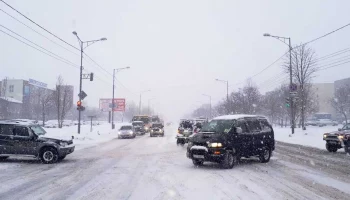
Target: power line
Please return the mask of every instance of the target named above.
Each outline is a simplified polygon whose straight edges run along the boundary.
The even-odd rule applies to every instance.
[[[12,33],[25,40],[38,47],[44,50],[57,57],[73,65],[77,66],[77,65],[70,61],[56,54],[49,50],[48,50],[45,48],[37,44],[22,36],[8,28],[0,24],[0,26],[4,28]]]
[[[0,10],[1,11],[10,17],[24,26],[28,28],[39,35],[45,38],[51,42],[59,46],[67,51],[68,51],[76,55],[80,55],[79,54],[72,51],[61,45],[54,41],[42,34],[37,31],[24,23],[8,13],[1,9]]]
[[[77,50],[79,50],[78,48],[67,42],[51,32],[46,29],[42,26],[38,24],[34,21],[28,17],[23,14],[19,11],[4,1],[2,0],[0,0],[2,2],[13,10],[15,11],[22,16],[31,22],[45,31],[56,38],[68,45]]]
[[[59,58],[60,57],[55,54],[51,55],[47,53],[46,52],[39,49],[19,39],[10,34],[5,32],[2,30],[0,30],[0,31],[18,41],[23,43],[24,44],[25,44],[30,47],[37,50],[38,51],[45,54],[49,56],[66,64],[79,69],[79,66],[78,66],[66,61],[66,60]],[[56,57],[52,55],[56,55],[58,57]]]
[[[325,34],[321,36],[311,40],[300,45],[293,48],[294,50],[294,48],[298,48],[302,46],[316,41],[323,38],[336,32],[342,29],[348,27],[346,26],[350,26],[350,23],[347,24],[339,28]]]

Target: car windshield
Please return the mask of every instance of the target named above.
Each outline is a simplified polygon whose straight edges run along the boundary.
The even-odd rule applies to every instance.
[[[233,125],[235,121],[236,120],[212,120],[208,123],[207,123],[202,127],[201,132],[206,132],[223,133],[228,133]]]
[[[152,128],[161,128],[162,126],[162,124],[152,124]]]
[[[132,128],[132,126],[123,126],[119,129],[122,130],[131,130]]]
[[[40,136],[41,135],[45,135],[46,133],[46,131],[40,126],[31,126],[30,128],[36,135]]]
[[[134,126],[142,126],[144,124],[141,122],[135,122],[131,124]]]

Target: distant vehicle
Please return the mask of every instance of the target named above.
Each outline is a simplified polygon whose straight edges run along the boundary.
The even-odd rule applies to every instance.
[[[161,122],[160,118],[157,116],[151,116],[151,120],[153,124],[154,123]]]
[[[45,126],[43,127],[48,128],[57,128],[58,126],[58,121],[56,120],[49,120],[45,122]]]
[[[144,123],[141,121],[135,121],[133,122],[132,123],[132,124],[134,128],[136,134],[139,135],[144,135],[146,131],[145,130]]]
[[[327,141],[326,142],[326,149],[330,152],[335,152],[339,149],[346,147],[346,152],[350,152],[350,124],[346,124],[348,125],[345,125],[337,131],[332,132],[323,134],[323,140]]]
[[[52,137],[46,136],[46,131],[39,125],[29,125],[26,123],[20,123],[12,122],[0,121],[0,160],[6,159],[12,155],[31,155],[40,158],[43,163],[48,164],[54,163],[58,161],[63,160],[66,156],[74,151],[75,147],[72,140],[64,140]]]
[[[176,137],[174,138],[177,140],[176,143],[178,145],[183,145],[189,141],[189,137],[193,134],[193,125],[192,121],[183,119],[185,120],[181,120],[181,122],[178,128],[178,133]]]
[[[128,125],[125,125],[121,126],[121,127],[118,131],[118,137],[119,139],[126,138],[135,138],[136,136],[136,134],[132,125],[132,124]]]
[[[318,126],[318,121],[316,120],[307,120],[305,123],[306,126]]]
[[[150,137],[151,137],[159,135],[163,137],[164,135],[164,125],[161,123],[153,123],[150,130]]]
[[[137,121],[142,121],[144,124],[146,132],[149,132],[149,130],[151,126],[151,118],[149,116],[145,115],[136,115],[132,118],[132,122]]]
[[[317,121],[317,125],[320,127],[327,126],[337,126],[338,124],[338,122],[328,119],[320,119]]]
[[[232,168],[239,161],[241,157],[259,156],[260,162],[264,163],[269,162],[272,152],[275,148],[274,132],[272,127],[264,117],[252,115],[228,115],[215,118],[208,123],[204,125],[201,131],[192,137],[190,137],[187,149],[187,157],[192,159],[194,165],[202,165],[204,161],[216,162],[220,163],[223,168]]]

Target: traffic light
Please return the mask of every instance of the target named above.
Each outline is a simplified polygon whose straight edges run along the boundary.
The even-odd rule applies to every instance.
[[[289,108],[290,106],[290,98],[286,98],[285,101],[285,106]]]
[[[90,76],[90,81],[93,81],[94,73],[91,73]]]
[[[86,109],[84,108],[86,107],[82,106],[82,102],[81,101],[77,101],[77,110],[83,111]]]

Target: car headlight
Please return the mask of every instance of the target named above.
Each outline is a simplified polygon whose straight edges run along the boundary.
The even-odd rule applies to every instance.
[[[222,143],[210,143],[209,142],[208,147],[213,147],[214,148],[219,147],[219,148],[223,146]]]
[[[324,133],[323,138],[326,138],[327,136],[327,134],[325,134]]]
[[[147,130],[150,128],[146,127],[143,129]]]
[[[161,129],[158,131],[161,133],[164,131]]]
[[[66,142],[62,142],[61,140],[60,145],[60,146],[64,147],[68,145],[68,143]]]
[[[344,139],[344,136],[343,135],[339,135],[338,138],[339,139]]]
[[[129,131],[129,134],[133,134],[133,131]]]
[[[118,131],[118,134],[121,134],[121,131]]]
[[[153,130],[150,131],[153,132]]]

